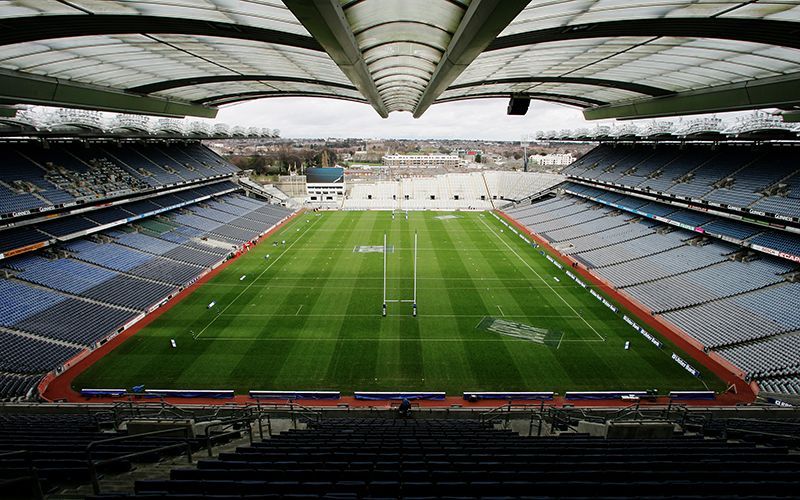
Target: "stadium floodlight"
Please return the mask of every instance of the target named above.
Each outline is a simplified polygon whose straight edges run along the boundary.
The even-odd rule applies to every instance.
[[[523,135],[520,141],[520,143],[523,148],[523,171],[528,172],[528,161],[527,148],[531,140],[530,135]]]
[[[387,234],[384,232],[383,257],[383,293],[382,316],[387,316],[387,303],[412,303],[412,316],[417,317],[417,263],[418,235],[415,230],[414,239],[413,268],[413,295],[411,299],[402,299],[404,298],[391,299],[387,298],[387,239]]]

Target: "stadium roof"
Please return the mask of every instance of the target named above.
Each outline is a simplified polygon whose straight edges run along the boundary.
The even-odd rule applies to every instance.
[[[634,118],[769,107],[793,110],[800,106],[800,2],[784,0],[569,0],[308,0],[0,0],[0,104],[32,103],[175,116],[215,116],[217,106],[257,98],[279,96],[320,96],[370,103],[382,117],[393,111],[412,111],[417,118],[433,103],[475,98],[521,96],[579,106],[587,118]]]

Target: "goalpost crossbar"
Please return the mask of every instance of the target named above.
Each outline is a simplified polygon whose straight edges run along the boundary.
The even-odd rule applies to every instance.
[[[416,230],[414,236],[413,273],[413,297],[410,299],[387,299],[387,240],[388,236],[384,232],[383,253],[383,293],[382,316],[387,316],[387,303],[411,303],[413,306],[412,316],[417,317],[417,263],[418,235]]]

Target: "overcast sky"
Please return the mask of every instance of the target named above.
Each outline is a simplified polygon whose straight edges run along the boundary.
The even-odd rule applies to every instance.
[[[266,127],[279,129],[283,137],[435,138],[520,140],[522,136],[544,130],[593,126],[596,122],[585,122],[579,109],[533,100],[526,116],[506,116],[508,99],[487,99],[438,104],[430,107],[420,119],[414,119],[410,113],[391,113],[387,119],[382,119],[369,105],[340,100],[317,98],[270,98],[233,105],[221,109],[217,120],[234,125]]]
[[[242,103],[221,108],[216,120],[233,125],[254,126],[280,130],[283,138],[325,138],[329,137],[384,138],[438,138],[503,140],[515,141],[539,131],[570,129],[585,127],[592,128],[600,124],[615,124],[625,123],[612,120],[598,121],[586,121],[578,108],[533,100],[526,116],[506,116],[508,99],[483,99],[432,105],[420,119],[414,119],[410,113],[391,113],[387,119],[381,119],[370,105],[325,98],[286,97],[264,99]],[[731,120],[744,112],[718,114],[718,116]]]

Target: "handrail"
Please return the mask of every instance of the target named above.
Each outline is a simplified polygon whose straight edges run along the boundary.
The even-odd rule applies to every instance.
[[[299,408],[300,411],[297,414],[306,418],[313,422],[319,422],[322,416],[322,412],[307,407],[298,403],[293,400],[289,400],[290,411],[296,412],[295,407]],[[312,419],[307,416],[311,414],[314,418]]]
[[[525,415],[529,416],[529,436],[533,436],[534,423],[538,422],[536,435],[541,436],[545,419],[545,411],[549,413],[554,408],[550,405],[545,406],[545,401],[541,400],[538,405],[527,404],[519,405],[515,405],[510,401],[503,405],[496,407],[491,410],[480,415],[479,420],[483,423],[491,423],[505,418],[507,426],[513,414],[514,415]]]
[[[208,456],[213,457],[212,444],[212,439],[217,439],[235,434],[241,431],[237,430],[229,431],[214,436],[210,436],[210,429],[214,427],[224,426],[239,423],[248,423],[246,430],[248,435],[250,444],[253,445],[252,424],[253,420],[255,420],[255,416],[250,415],[246,417],[228,419],[228,420],[212,423],[205,427],[204,433]]]
[[[511,406],[511,401],[502,405],[494,408],[490,410],[479,415],[479,419],[482,423],[486,419],[491,415],[503,410],[509,410]]]
[[[735,432],[740,433],[752,434],[761,436],[776,437],[783,439],[793,440],[795,441],[800,440],[800,436],[783,434],[781,433],[776,433],[746,429],[735,428],[731,429],[726,428],[725,431],[726,433],[731,431]]]
[[[188,463],[192,463],[192,449],[188,427],[170,427],[172,428],[166,429],[99,440],[90,442],[86,447],[87,463],[91,477],[93,490],[95,495],[100,494],[100,487],[99,480],[97,476],[97,466],[102,465],[107,465],[116,462],[145,455],[177,448],[186,448]],[[184,435],[184,442],[161,446],[146,450],[113,457],[107,459],[96,461],[92,458],[92,453],[94,448],[102,444],[124,441],[176,432],[177,431],[183,431]]]
[[[10,482],[20,482],[30,478],[33,484],[33,493],[35,500],[39,500],[43,499],[43,494],[41,490],[41,485],[39,479],[37,470],[33,463],[30,452],[27,450],[17,450],[15,451],[4,452],[0,453],[0,458],[13,458],[16,456],[20,456],[24,458],[25,464],[30,474],[28,477],[12,478],[8,478]]]
[[[296,419],[298,416],[306,420],[311,423],[318,423],[322,417],[322,412],[305,406],[295,402],[290,399],[288,403],[277,403],[266,405],[262,405],[260,401],[256,401],[255,405],[249,404],[244,408],[252,410],[255,407],[259,420],[265,416],[269,417],[271,414],[279,412],[287,412],[292,420],[296,428]]]
[[[783,425],[795,426],[800,427],[800,422],[794,422],[778,420],[767,420],[755,419],[739,417],[729,417],[724,419],[725,421],[746,422],[762,423],[766,422],[773,423],[777,423]]]

